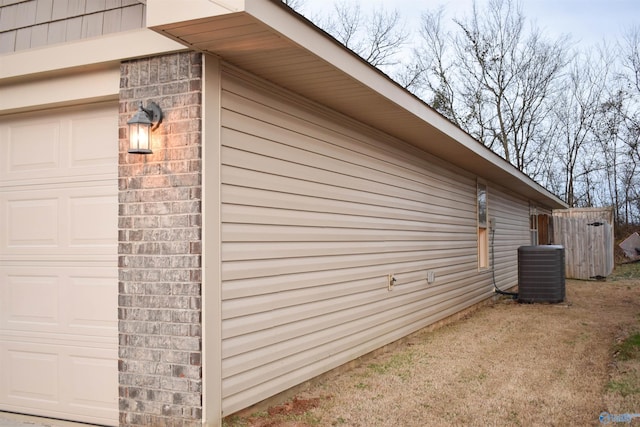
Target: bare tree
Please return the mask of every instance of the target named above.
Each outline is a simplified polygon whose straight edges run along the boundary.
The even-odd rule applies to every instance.
[[[621,214],[624,204],[623,191],[621,185],[621,170],[623,159],[621,145],[621,137],[624,127],[625,93],[618,88],[611,91],[600,107],[597,122],[593,133],[596,141],[598,142],[602,165],[602,187],[601,192],[606,191],[600,198],[601,203],[615,207],[616,222],[625,221]]]
[[[535,28],[525,32],[525,19],[518,4],[510,0],[489,0],[486,9],[479,9],[475,1],[469,19],[455,19],[454,31],[446,32],[441,29],[442,12],[423,14],[421,34],[424,41],[421,50],[430,64],[426,67],[428,74],[428,90],[434,107],[517,167],[535,177],[542,172],[538,165],[543,163],[540,154],[549,155],[552,151],[548,145],[552,135],[550,100],[557,87],[564,68],[567,63],[568,38],[561,38],[553,42],[546,41]]]
[[[409,63],[404,61],[400,63],[390,71],[390,76],[403,87],[409,91],[420,97],[423,88],[425,84],[424,81],[426,74],[425,70],[419,58],[414,57],[409,59]]]
[[[632,179],[628,186],[627,200],[635,215],[634,220],[635,223],[640,223],[640,174],[639,170],[640,166],[640,26],[635,26],[629,30],[624,40],[626,54],[624,58],[623,64],[627,70],[627,80],[635,90],[631,97],[626,129],[626,144],[628,148],[629,161]]]
[[[570,38],[546,39],[536,27],[528,26],[518,0],[481,0],[482,4],[474,2],[469,15],[448,21],[444,9],[423,12],[417,46],[408,54],[408,47],[415,42],[401,18],[400,12],[381,7],[363,8],[358,0],[334,1],[331,12],[308,17],[348,48],[388,74],[400,84],[426,101],[447,118],[527,174],[560,195],[572,206],[614,205],[620,221],[640,221],[640,26],[629,30],[618,50],[606,47],[598,55],[570,51]],[[306,0],[282,0],[301,13]]]
[[[372,65],[379,68],[391,67],[400,63],[400,54],[409,38],[410,34],[405,28],[398,10],[388,10],[379,5],[365,14],[358,1],[341,0],[334,3],[334,14],[318,19],[318,25],[346,46]]]
[[[640,187],[640,154],[639,150],[640,142],[640,27],[633,27],[628,30],[618,47],[617,56],[620,60],[620,66],[618,75],[608,100],[602,106],[607,118],[599,132],[602,142],[608,144],[607,151],[603,154],[607,160],[606,164],[608,176],[607,182],[612,202],[616,209],[616,215],[619,222],[628,224],[640,222],[640,197],[638,188]]]
[[[594,143],[593,133],[601,106],[606,96],[607,82],[610,77],[609,62],[605,60],[606,48],[601,50],[601,56],[596,60],[586,55],[579,55],[574,58],[570,67],[564,78],[564,90],[559,93],[554,102],[553,113],[553,119],[557,126],[557,158],[560,164],[558,168],[564,172],[564,186],[562,194],[566,202],[571,206],[576,206],[590,197],[577,194],[587,191],[588,187],[578,185],[580,179],[586,174],[592,174],[596,169],[591,162],[587,163],[581,160],[588,156],[590,151],[598,150]]]
[[[298,12],[301,13],[305,5],[306,0],[281,0],[284,4],[288,6]]]
[[[629,93],[629,105],[628,112],[626,116],[626,143],[629,148],[629,153],[635,163],[640,163],[640,25],[630,29],[624,38],[622,47],[623,53],[622,58],[623,70],[622,79],[626,82]]]
[[[630,89],[640,96],[640,26],[629,28],[623,39],[623,47],[622,45],[623,55],[622,64],[626,72],[623,73],[624,79],[628,82]]]
[[[465,120],[464,114],[458,106],[459,101],[459,94],[453,83],[458,77],[454,63],[455,57],[452,52],[453,44],[451,34],[444,29],[444,15],[445,11],[442,7],[435,11],[425,11],[422,15],[422,25],[419,31],[424,42],[415,51],[414,55],[417,60],[417,67],[424,76],[422,80],[426,97],[430,105],[458,126],[468,129]]]

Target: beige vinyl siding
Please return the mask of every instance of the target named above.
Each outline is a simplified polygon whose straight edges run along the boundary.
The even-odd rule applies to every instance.
[[[6,2],[0,5],[0,54],[18,51],[52,44],[65,42],[145,27],[145,7],[142,1],[135,0],[25,0],[18,2]]]
[[[476,178],[447,166],[420,151],[262,83],[255,82],[239,72],[228,68],[223,74],[221,132],[222,224],[223,412],[227,415],[384,345],[484,299],[491,294],[490,275],[478,276],[476,233]],[[393,274],[397,280],[394,290],[388,291],[388,274]],[[432,285],[426,282],[427,271],[435,271],[436,279]]]
[[[498,187],[490,185],[489,194],[489,217],[495,219],[495,239],[494,248],[496,285],[502,290],[506,290],[516,285],[518,278],[517,253],[518,247],[530,244],[529,225],[529,202],[502,190]],[[490,252],[490,265],[492,265],[491,254]]]

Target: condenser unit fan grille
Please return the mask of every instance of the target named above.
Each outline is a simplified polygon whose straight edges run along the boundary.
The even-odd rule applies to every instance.
[[[555,303],[564,301],[565,297],[565,255],[563,246],[553,245],[541,245],[539,246],[523,246],[518,249],[518,299],[522,302],[533,303],[540,302]]]

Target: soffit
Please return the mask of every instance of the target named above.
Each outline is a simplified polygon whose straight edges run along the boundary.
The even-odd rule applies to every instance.
[[[309,99],[324,105],[418,147],[438,157],[488,180],[494,181],[543,205],[553,208],[566,207],[559,199],[521,173],[517,169],[449,122],[436,112],[306,20],[275,1],[266,2],[280,14],[265,16],[265,20],[277,20],[271,25],[245,11],[158,26],[153,29],[194,49],[215,55],[230,63]],[[289,35],[279,30],[288,24],[295,24],[289,27]]]

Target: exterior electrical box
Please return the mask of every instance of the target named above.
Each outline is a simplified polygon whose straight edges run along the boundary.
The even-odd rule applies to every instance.
[[[563,246],[555,245],[539,245],[537,246],[523,246],[518,249],[518,298],[519,302],[534,303],[540,302],[555,303],[564,301],[565,297],[565,251]]]

